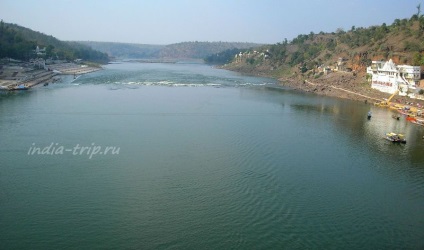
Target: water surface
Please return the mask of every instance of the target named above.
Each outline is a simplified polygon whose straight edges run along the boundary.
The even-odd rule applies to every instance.
[[[311,95],[275,87],[272,79],[249,77],[199,64],[149,64],[125,63],[106,66],[105,70],[46,87],[34,88],[27,92],[1,93],[0,101],[0,248],[61,249],[125,248],[240,249],[300,248],[349,249],[367,248],[375,249],[424,248],[424,153],[423,129],[408,122],[392,120],[390,111],[355,102]],[[116,153],[92,154],[72,152],[77,147],[114,147]],[[389,131],[406,133],[407,145],[392,144],[382,138]],[[43,149],[53,143],[53,147],[73,150],[47,154],[30,151],[38,147]],[[370,108],[374,114],[370,122],[365,117]]]

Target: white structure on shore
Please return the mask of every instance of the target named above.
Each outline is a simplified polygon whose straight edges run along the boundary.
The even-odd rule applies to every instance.
[[[46,54],[46,49],[45,47],[41,49],[40,50],[39,46],[36,46],[35,53],[37,56],[41,56]]]
[[[404,96],[408,94],[413,97],[420,80],[421,74],[421,69],[419,66],[401,65],[396,66],[391,59],[388,61],[372,61],[372,65],[369,67],[367,67],[367,73],[372,75],[371,83],[371,87],[380,91],[392,94],[399,90],[399,94]]]

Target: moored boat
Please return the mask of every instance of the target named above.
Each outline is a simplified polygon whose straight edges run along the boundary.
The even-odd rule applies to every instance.
[[[406,139],[405,139],[403,134],[395,134],[397,133],[389,132],[391,133],[387,133],[385,139],[386,139],[392,142],[397,143],[406,143]]]
[[[18,85],[8,88],[8,90],[28,90],[29,88],[27,85],[21,84],[19,85]]]

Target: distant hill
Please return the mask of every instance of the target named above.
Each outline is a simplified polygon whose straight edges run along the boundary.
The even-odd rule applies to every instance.
[[[229,42],[185,42],[167,45],[156,45],[136,44],[122,43],[102,42],[81,41],[77,42],[89,46],[95,49],[107,53],[109,56],[124,59],[133,59],[137,58],[150,59],[202,59],[210,55],[222,52],[231,49],[245,49],[260,46],[260,44],[251,43]]]
[[[256,47],[261,45],[259,44],[252,43],[230,42],[183,42],[181,43],[173,44],[165,46],[159,53],[160,58],[186,58],[203,59],[210,55],[222,52],[231,49],[246,49]]]
[[[84,41],[76,41],[79,43],[89,46],[94,49],[108,54],[109,56],[122,59],[137,59],[142,58],[147,59],[158,58],[160,50],[166,46],[164,45],[156,45],[140,44],[124,43],[106,42]]]
[[[391,59],[397,64],[406,64],[424,66],[424,15],[414,15],[409,19],[395,19],[391,25],[384,24],[365,28],[352,26],[350,30],[346,31],[339,29],[334,32],[328,33],[321,32],[317,34],[313,33],[299,35],[291,41],[286,40],[281,43],[263,46],[247,51],[240,57],[235,58],[235,54],[231,55],[231,64],[228,68],[249,73],[271,75],[278,77],[289,74],[298,73],[304,75],[315,74],[318,66],[336,67],[340,58],[344,68],[358,72],[365,72],[366,67],[370,65],[372,60],[386,60]]]
[[[108,58],[107,54],[94,50],[87,46],[74,42],[69,42],[61,41],[56,38],[15,24],[5,23],[1,20],[0,25],[0,58],[6,57],[10,57],[15,59],[28,60],[35,57],[44,57],[48,58],[53,57],[70,60],[81,59],[88,61],[103,63],[107,62]],[[40,49],[45,49],[45,55],[35,55],[34,51],[38,45]]]

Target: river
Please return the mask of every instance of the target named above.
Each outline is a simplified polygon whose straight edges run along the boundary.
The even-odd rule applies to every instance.
[[[246,76],[200,64],[126,63],[106,65],[104,70],[24,92],[0,93],[0,249],[94,249],[98,248],[141,249],[231,249],[306,249],[311,248],[334,249],[420,249],[424,247],[424,129],[404,120],[391,119],[391,111],[357,102],[307,94],[277,86],[273,79]],[[405,134],[408,143],[400,145],[383,139],[384,134],[391,131]],[[369,109],[374,114],[371,120],[365,119]]]

